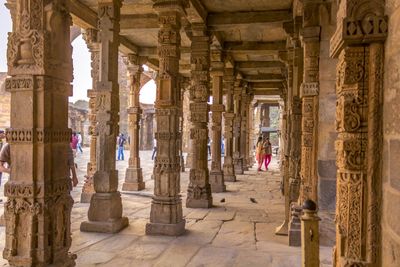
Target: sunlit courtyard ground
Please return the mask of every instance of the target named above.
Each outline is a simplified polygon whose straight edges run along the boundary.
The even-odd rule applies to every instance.
[[[287,246],[287,237],[274,235],[275,227],[281,224],[283,220],[284,200],[280,192],[280,175],[277,163],[274,158],[270,171],[257,173],[255,167],[243,175],[238,175],[238,181],[234,183],[227,183],[227,192],[223,193],[213,194],[214,207],[210,209],[195,209],[185,208],[186,191],[188,182],[188,170],[181,174],[181,191],[183,202],[183,212],[186,219],[186,234],[179,237],[145,236],[145,226],[149,219],[151,200],[153,189],[151,151],[141,151],[140,153],[146,187],[145,191],[137,192],[122,192],[124,215],[128,217],[130,222],[130,226],[117,234],[84,233],[79,230],[81,222],[87,219],[88,204],[80,203],[80,197],[89,154],[86,147],[83,154],[78,154],[76,160],[78,167],[79,184],[72,192],[75,202],[72,212],[72,243],[71,252],[77,254],[76,266],[111,266],[115,267],[126,266],[257,266],[292,267],[301,266],[301,249]],[[331,266],[331,247],[321,247],[321,266]],[[125,161],[117,161],[121,188],[128,162],[129,154],[125,150]],[[4,248],[4,227],[0,227],[0,250]],[[7,261],[1,260],[2,266],[7,266]],[[3,179],[2,191],[5,180]]]

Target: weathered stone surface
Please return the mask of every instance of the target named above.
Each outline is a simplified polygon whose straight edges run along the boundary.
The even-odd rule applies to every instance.
[[[170,267],[186,266],[188,263],[198,251],[201,247],[199,244],[183,242],[179,239],[178,239],[173,242],[157,261],[154,266],[159,267],[163,267],[172,266]]]
[[[318,203],[319,209],[324,210],[334,210],[336,205],[336,180],[328,179],[319,179],[318,184],[318,189],[321,193],[320,195],[319,193]]]
[[[390,185],[395,189],[400,191],[400,166],[399,162],[400,156],[400,140],[390,140],[389,147],[390,152],[389,161],[389,167]]]
[[[218,234],[214,240],[213,239],[212,245],[218,247],[250,247],[255,246],[254,231],[254,224],[249,222],[229,221],[223,224]]]
[[[94,266],[102,264],[104,264],[112,259],[116,256],[114,253],[110,252],[100,251],[95,251],[89,250],[78,254],[78,258],[76,262],[77,266]]]
[[[236,212],[234,211],[227,211],[223,209],[214,209],[210,211],[210,213],[203,219],[205,220],[209,220],[228,221],[232,221],[235,216]]]
[[[205,247],[207,248],[202,248],[190,262],[187,266],[189,267],[202,266],[217,266],[226,267],[233,266],[234,260],[237,254],[237,251],[231,248]]]

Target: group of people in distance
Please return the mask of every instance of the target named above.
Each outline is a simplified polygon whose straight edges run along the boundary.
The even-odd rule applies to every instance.
[[[265,166],[266,171],[267,170],[272,158],[272,146],[269,140],[269,138],[264,138],[261,136],[259,136],[256,146],[256,157],[258,164],[258,171],[262,171],[262,165],[264,162]]]

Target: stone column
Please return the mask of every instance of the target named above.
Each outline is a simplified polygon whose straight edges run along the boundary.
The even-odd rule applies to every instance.
[[[234,99],[233,106],[234,110],[233,133],[233,163],[235,170],[235,174],[244,174],[243,165],[243,161],[241,149],[242,119],[242,95],[243,87],[241,78],[238,74],[234,83]]]
[[[243,171],[248,171],[247,155],[248,135],[248,117],[249,105],[250,101],[249,100],[249,96],[247,93],[247,84],[246,84],[242,91],[241,102],[241,125],[240,130],[241,128],[240,135],[240,155],[242,159],[242,167]]]
[[[139,124],[142,111],[139,101],[140,85],[140,79],[143,69],[140,63],[140,58],[136,55],[130,54],[124,60],[127,67],[127,71],[129,86],[130,87],[129,96],[128,121],[128,130],[130,138],[130,150],[129,165],[126,170],[125,181],[122,186],[122,191],[139,191],[145,189],[145,184],[143,181],[142,169],[140,165],[139,146]]]
[[[233,108],[233,101],[234,79],[234,70],[229,68],[230,69],[225,69],[224,82],[223,84],[225,88],[226,94],[226,101],[224,117],[225,121],[225,127],[224,131],[225,139],[225,153],[223,166],[224,178],[225,181],[234,182],[236,181],[236,177],[233,162],[233,125],[235,114]]]
[[[100,50],[100,46],[98,38],[98,31],[92,28],[88,28],[83,33],[83,37],[87,44],[89,51],[91,54],[91,63],[92,89],[87,90],[87,95],[89,99],[89,133],[91,137],[90,140],[90,154],[89,161],[87,165],[87,172],[84,183],[82,188],[81,199],[81,203],[90,203],[91,197],[95,192],[93,182],[93,176],[96,170],[96,146],[97,138],[95,133],[96,121],[96,99],[95,94],[99,77],[99,66]]]
[[[211,107],[212,115],[212,158],[210,176],[210,181],[212,192],[226,192],[226,187],[224,181],[224,174],[222,170],[221,157],[221,138],[222,128],[221,124],[222,120],[222,112],[224,112],[224,106],[222,102],[223,94],[222,88],[223,84],[224,64],[222,61],[222,52],[214,49],[211,53],[211,66],[212,88],[213,103]]]
[[[208,114],[209,108],[207,103],[209,96],[209,79],[210,57],[210,38],[205,24],[192,24],[191,60],[191,79],[192,85],[190,89],[190,115],[191,127],[190,132],[192,159],[192,163],[189,176],[190,182],[189,182],[186,206],[192,208],[210,208],[212,205],[212,200],[211,187],[209,182],[208,159],[207,145],[208,139]]]
[[[254,112],[255,108],[253,104],[252,100],[254,96],[252,94],[250,97],[249,107],[248,120],[248,131],[246,149],[246,156],[247,168],[252,168],[254,164],[255,160],[254,148],[256,135],[254,132],[254,123],[255,125]]]
[[[179,128],[179,100],[180,90],[178,81],[180,50],[180,43],[181,15],[184,14],[183,5],[183,1],[170,1],[165,6],[163,0],[156,0],[153,7],[159,16],[159,23],[160,27],[158,37],[159,73],[157,79],[157,92],[155,105],[156,111],[156,121],[157,127],[155,135],[157,142],[157,154],[154,167],[154,195],[151,206],[150,221],[146,226],[146,234],[151,235],[169,235],[174,236],[183,234],[185,230],[185,221],[182,215],[182,206],[180,192],[180,165],[179,148],[177,142],[180,137]]]
[[[180,98],[179,103],[180,109],[179,128],[179,132],[181,133],[179,145],[179,149],[181,172],[185,172],[185,163],[183,153],[183,146],[184,122],[184,118],[183,113],[184,115],[183,106],[185,89],[188,87],[188,79],[184,77],[180,76]]]
[[[118,66],[119,24],[121,1],[119,0],[101,1],[98,8],[99,24],[100,58],[100,72],[96,90],[96,118],[97,122],[96,129],[97,140],[96,149],[96,156],[97,162],[96,171],[93,176],[95,192],[92,196],[88,213],[88,220],[81,223],[81,231],[114,233],[119,231],[128,225],[128,218],[122,216],[122,205],[121,198],[118,188],[118,172],[115,165],[116,141],[118,134],[119,89],[118,82]]]
[[[306,199],[310,199],[317,203],[318,199],[317,153],[318,145],[318,132],[319,80],[319,65],[320,43],[319,8],[318,10],[319,2],[307,0],[304,3],[304,12],[310,16],[303,16],[303,21],[302,40],[304,52],[304,67],[303,82],[301,86],[302,111],[301,160],[301,168],[300,173],[301,179],[301,183],[299,203],[303,203]]]
[[[8,77],[5,82],[5,90],[11,93],[11,110],[10,127],[6,133],[11,151],[11,177],[4,187],[4,193],[8,200],[4,203],[5,233],[5,242],[3,256],[11,266],[75,266],[76,255],[69,254],[71,243],[71,212],[73,201],[70,195],[71,182],[67,162],[67,152],[72,131],[68,128],[68,96],[72,95],[72,66],[70,32],[71,19],[66,1],[36,1],[18,0],[9,6],[13,21],[13,32],[9,33],[7,55]]]
[[[319,254],[319,248],[320,250],[319,241],[319,221],[321,220],[318,216],[316,203],[311,200],[306,200],[302,207],[303,211],[303,215],[301,217],[301,228],[302,258],[302,267],[320,267]]]
[[[382,127],[384,44],[388,31],[388,18],[384,14],[384,1],[342,1],[339,6],[337,31],[331,40],[331,57],[338,57],[336,89],[337,98],[336,107],[336,129],[338,133],[337,139],[335,144],[337,169],[336,239],[336,246],[334,250],[334,266],[368,266],[375,267],[382,266],[381,259],[382,243],[381,239],[382,187]]]

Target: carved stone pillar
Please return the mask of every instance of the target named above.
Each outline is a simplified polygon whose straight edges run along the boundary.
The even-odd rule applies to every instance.
[[[235,117],[233,123],[233,159],[235,171],[235,174],[243,174],[244,172],[243,165],[243,161],[241,145],[242,123],[242,95],[243,87],[241,78],[239,75],[236,78],[234,85],[234,101],[233,105]]]
[[[191,123],[190,136],[192,140],[191,148],[193,160],[189,176],[190,182],[189,182],[186,206],[192,208],[210,208],[212,205],[212,200],[211,187],[209,181],[207,144],[208,142],[208,114],[209,108],[207,103],[209,96],[209,79],[210,57],[210,39],[205,25],[201,24],[192,24],[191,62],[191,80],[192,84],[190,90],[190,119]]]
[[[96,90],[96,121],[97,119],[96,132],[97,137],[96,152],[97,166],[93,178],[96,193],[92,196],[88,213],[88,220],[81,223],[81,231],[114,233],[119,231],[128,225],[128,218],[122,216],[122,205],[120,193],[118,191],[118,172],[115,165],[116,139],[118,134],[119,108],[118,64],[119,28],[119,24],[121,0],[112,0],[99,3],[98,11],[99,19],[100,62],[101,67]]]
[[[176,145],[180,137],[179,128],[179,113],[180,109],[179,104],[180,88],[178,82],[180,47],[181,40],[180,38],[181,16],[184,12],[183,7],[183,1],[169,1],[168,5],[164,5],[164,1],[157,0],[153,7],[158,12],[160,29],[158,35],[159,74],[157,78],[157,92],[155,105],[157,126],[155,137],[157,141],[157,154],[154,167],[154,195],[151,206],[150,221],[146,226],[146,234],[151,235],[170,235],[174,236],[183,234],[185,229],[185,221],[182,215],[182,205],[180,193],[180,166],[179,147]]]
[[[125,58],[125,63],[127,67],[128,80],[130,88],[129,100],[128,117],[129,124],[128,125],[128,130],[130,138],[130,150],[129,165],[126,170],[125,181],[122,186],[122,191],[139,191],[145,189],[145,184],[143,181],[142,169],[140,165],[139,148],[139,124],[142,111],[139,101],[140,83],[140,79],[143,69],[140,63],[140,58],[136,55],[131,55]]]
[[[11,116],[10,127],[6,132],[11,151],[11,175],[9,181],[5,184],[4,193],[8,200],[4,203],[5,233],[5,244],[3,256],[8,261],[10,266],[75,266],[75,255],[68,254],[71,244],[71,212],[73,201],[70,195],[71,182],[67,163],[67,152],[72,131],[68,127],[68,98],[72,93],[72,65],[70,35],[71,19],[66,1],[46,1],[18,0],[9,5],[13,20],[13,32],[9,33],[7,54],[8,74],[4,88],[11,93]]]
[[[223,84],[224,64],[222,61],[222,52],[215,50],[211,52],[212,57],[211,68],[212,85],[212,89],[213,103],[211,107],[212,115],[212,158],[210,176],[210,181],[212,192],[226,192],[226,187],[224,181],[224,175],[222,170],[221,157],[221,138],[222,128],[221,124],[222,120],[222,113],[224,110],[224,106],[222,102],[222,98],[223,94],[222,89]]]
[[[246,148],[246,156],[247,168],[252,168],[254,164],[255,159],[254,152],[254,147],[256,135],[254,132],[254,122],[255,124],[254,114],[255,108],[252,101],[253,99],[253,95],[251,95],[250,98],[249,106],[248,121],[248,132],[246,140],[247,141]]]
[[[384,1],[368,1],[341,1],[338,11],[338,23],[337,30],[331,40],[331,57],[338,57],[336,91],[337,95],[336,110],[336,128],[338,135],[335,145],[337,169],[336,239],[336,246],[334,254],[334,266],[368,266],[375,267],[382,266],[381,259],[381,238],[382,176],[381,166],[382,152],[382,127],[384,44],[388,31],[388,19],[385,15]]]
[[[179,149],[181,172],[185,172],[185,163],[183,153],[183,140],[184,128],[183,130],[184,124],[184,115],[183,106],[185,89],[188,87],[188,79],[184,77],[180,77],[180,98],[179,103],[180,109],[179,128],[179,132],[181,133],[181,137],[179,141]]]
[[[90,28],[83,33],[83,37],[87,44],[89,51],[91,54],[91,63],[92,89],[87,90],[87,95],[89,99],[89,133],[91,137],[90,140],[90,154],[89,161],[87,165],[87,172],[84,183],[82,188],[81,199],[81,203],[90,203],[91,197],[95,193],[93,181],[93,176],[96,170],[96,146],[97,138],[95,133],[96,121],[96,99],[95,95],[98,79],[99,81],[99,66],[100,50],[100,46],[98,38],[98,30]]]
[[[303,203],[305,200],[310,199],[317,203],[318,199],[318,195],[317,191],[318,187],[317,162],[318,135],[319,80],[319,68],[320,40],[319,11],[318,6],[321,4],[317,1],[306,0],[304,3],[304,12],[309,16],[304,16],[303,21],[302,40],[304,52],[304,66],[303,83],[301,87],[302,111],[302,129],[301,143],[302,147],[301,154],[301,168],[300,173],[301,179],[301,183],[299,203]]]
[[[247,84],[246,87],[244,87],[242,91],[241,102],[241,117],[240,138],[240,153],[242,160],[242,167],[243,171],[247,171],[248,169],[247,156],[248,134],[248,121],[249,103],[250,98],[246,91],[247,91]]]
[[[236,177],[233,162],[233,126],[235,115],[233,108],[233,102],[234,80],[234,69],[225,69],[224,82],[223,84],[225,88],[226,94],[226,101],[224,117],[225,121],[225,127],[224,131],[225,141],[225,153],[223,166],[224,178],[225,181],[234,182],[236,181]]]

